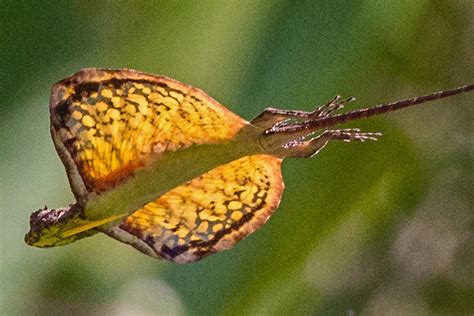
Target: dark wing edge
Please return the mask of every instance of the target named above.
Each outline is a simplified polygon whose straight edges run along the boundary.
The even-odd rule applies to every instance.
[[[59,115],[57,112],[64,96],[67,92],[67,87],[61,82],[52,85],[50,101],[50,132],[56,150],[60,158],[64,165],[71,189],[79,205],[84,206],[86,201],[86,197],[89,193],[79,171],[79,170],[71,155],[64,145],[63,141],[64,137],[60,135],[59,122]]]

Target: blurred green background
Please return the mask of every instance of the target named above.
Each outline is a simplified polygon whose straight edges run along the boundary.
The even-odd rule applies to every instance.
[[[359,98],[350,108],[374,105],[474,82],[474,7],[470,1],[428,0],[374,1],[284,1],[43,1],[2,1],[0,10],[1,210],[1,315],[161,315],[214,314],[218,315],[383,314],[470,314],[474,313],[473,158],[473,93],[350,125],[368,131],[381,131],[384,135],[377,143],[332,143],[314,159],[284,161],[286,189],[280,208],[263,228],[232,249],[186,266],[155,260],[102,235],[88,238],[62,248],[36,249],[23,244],[30,213],[43,206],[60,207],[74,201],[63,168],[50,141],[48,103],[50,85],[84,67],[126,67],[171,77],[200,88],[248,120],[268,106],[309,110],[338,94]]]

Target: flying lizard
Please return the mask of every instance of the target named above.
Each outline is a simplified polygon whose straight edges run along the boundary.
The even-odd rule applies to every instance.
[[[50,101],[51,133],[56,150],[65,167],[70,185],[76,201],[70,205],[59,209],[40,209],[30,216],[30,230],[25,237],[26,244],[38,247],[49,247],[67,244],[100,232],[129,245],[150,256],[180,263],[196,261],[209,255],[232,247],[240,240],[260,228],[278,207],[284,188],[281,167],[283,159],[314,157],[329,141],[375,141],[380,134],[363,132],[356,128],[336,129],[337,125],[402,109],[408,107],[474,90],[473,84],[414,98],[341,113],[344,105],[354,100],[337,97],[309,112],[268,108],[250,121],[241,118],[200,90],[169,78],[126,69],[113,70],[89,68],[53,84]]]

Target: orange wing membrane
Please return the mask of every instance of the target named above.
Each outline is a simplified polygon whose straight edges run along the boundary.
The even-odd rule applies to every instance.
[[[283,188],[281,173],[281,159],[266,155],[256,155],[245,157],[214,169],[195,179],[166,193],[155,201],[148,204],[131,215],[120,225],[105,231],[108,235],[131,245],[149,255],[182,263],[198,260],[215,252],[229,248],[265,223],[279,204]]]
[[[89,192],[101,192],[119,183],[131,175],[138,168],[143,166],[151,159],[158,159],[162,153],[186,148],[194,144],[211,144],[232,138],[246,122],[231,112],[200,90],[165,77],[153,76],[130,70],[86,69],[53,85],[51,101],[52,135],[59,153],[68,170],[69,177],[76,197],[80,197]]]

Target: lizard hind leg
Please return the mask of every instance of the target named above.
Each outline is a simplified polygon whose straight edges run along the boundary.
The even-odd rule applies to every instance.
[[[312,111],[287,110],[272,108],[267,108],[261,113],[253,119],[251,121],[252,124],[266,129],[275,129],[292,121],[296,121],[300,122],[330,116],[330,114],[343,108],[346,104],[355,100],[355,98],[353,97],[341,100],[341,96],[337,95],[336,96],[321,106],[316,107],[316,109]]]
[[[343,129],[341,130],[327,130],[313,138],[305,141],[296,140],[288,143],[281,147],[281,149],[276,153],[283,158],[303,158],[312,157],[318,154],[327,144],[331,140],[341,140],[346,142],[355,141],[363,142],[367,140],[371,140],[376,141],[378,136],[381,136],[381,133],[363,133],[358,129]]]

